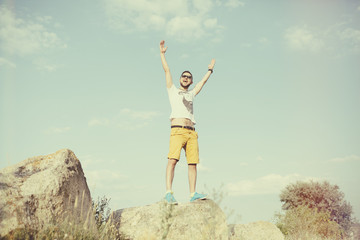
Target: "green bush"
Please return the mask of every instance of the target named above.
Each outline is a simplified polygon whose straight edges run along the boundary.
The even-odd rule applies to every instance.
[[[314,209],[319,212],[323,212],[329,214],[329,218],[332,222],[336,222],[342,229],[345,235],[349,235],[351,231],[351,227],[353,223],[352,212],[352,206],[344,200],[344,193],[342,193],[337,185],[331,185],[328,181],[320,182],[316,182],[312,181],[308,182],[302,182],[300,181],[289,185],[280,193],[280,200],[283,204],[282,208],[287,211],[296,209],[300,206],[305,205],[310,209]]]
[[[288,239],[322,239],[326,238],[331,239],[339,239],[343,238],[343,232],[341,228],[335,221],[331,220],[330,212],[322,211],[312,208],[306,205],[300,205],[295,208],[289,209],[285,213],[276,215],[276,225]]]

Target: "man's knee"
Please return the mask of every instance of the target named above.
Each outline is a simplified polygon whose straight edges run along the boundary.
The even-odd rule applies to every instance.
[[[168,165],[175,166],[177,164],[178,160],[176,159],[171,158],[171,159],[168,160]]]
[[[195,169],[196,171],[197,165],[198,164],[188,164],[188,168],[191,169]]]

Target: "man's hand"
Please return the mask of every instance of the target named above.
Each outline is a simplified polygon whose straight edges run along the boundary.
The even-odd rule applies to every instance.
[[[166,54],[165,53],[167,49],[168,48],[164,46],[165,42],[163,39],[160,43],[160,53]]]
[[[215,59],[212,59],[210,64],[208,65],[208,69],[209,69],[213,70],[214,68],[215,63]]]
[[[200,92],[204,85],[206,83],[213,71],[213,70],[215,63],[215,59],[212,59],[210,64],[208,66],[208,70],[207,72],[199,83],[197,84],[196,85],[194,89],[195,95],[196,95]]]
[[[168,89],[169,88],[172,87],[173,84],[172,79],[170,72],[170,70],[165,57],[165,53],[167,49],[168,48],[164,46],[165,42],[163,39],[160,43],[160,55],[163,68],[165,72],[166,85]]]

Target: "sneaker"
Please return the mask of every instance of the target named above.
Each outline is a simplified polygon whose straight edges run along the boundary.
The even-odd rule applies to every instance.
[[[192,202],[196,200],[204,200],[206,199],[208,195],[204,194],[200,194],[196,192],[195,192],[193,196],[192,198],[191,196],[190,202]]]
[[[172,192],[168,192],[165,196],[165,198],[164,198],[167,203],[177,205],[175,204],[179,204],[178,203],[174,197]]]

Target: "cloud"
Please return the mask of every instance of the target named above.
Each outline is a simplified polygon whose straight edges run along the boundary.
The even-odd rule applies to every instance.
[[[134,130],[142,128],[149,125],[152,120],[156,117],[160,115],[160,113],[155,111],[140,111],[134,110],[127,108],[123,108],[120,113],[110,118],[94,118],[89,121],[88,124],[89,127],[101,126],[110,127],[114,127],[119,128],[123,130]]]
[[[241,47],[246,48],[250,48],[254,45],[251,43],[243,43],[242,42]]]
[[[47,49],[60,48],[65,48],[66,46],[55,33],[49,30],[47,26],[51,19],[49,16],[35,18],[34,20],[17,18],[12,11],[5,7],[0,7],[0,47],[3,52],[10,55],[15,55],[22,56],[41,53]]]
[[[113,183],[123,182],[123,180],[128,178],[128,176],[110,168],[106,168],[106,166],[113,166],[117,162],[114,160],[105,159],[99,158],[95,158],[91,155],[85,155],[83,156],[79,156],[84,172],[88,182],[89,187],[94,188],[103,188],[109,186],[109,185],[113,187]],[[105,166],[103,169],[101,166]]]
[[[197,170],[200,172],[211,172],[211,169],[207,167],[201,163],[197,165]]]
[[[58,66],[54,64],[49,63],[47,59],[43,58],[38,58],[34,60],[33,63],[36,67],[38,70],[48,72],[53,72],[57,70],[58,68]]]
[[[215,8],[214,0],[190,0],[186,1],[180,0],[165,1],[161,0],[104,0],[104,4],[105,12],[109,20],[109,26],[113,29],[120,30],[124,32],[141,31],[158,31],[176,39],[180,41],[187,41],[211,36],[215,39],[218,38],[223,27],[219,24],[218,19],[210,12]],[[241,2],[235,0],[231,0],[227,3],[234,7],[241,6]]]
[[[351,28],[346,28],[339,33],[340,39],[346,44],[350,45],[351,48],[355,51],[359,52],[360,50],[360,30]]]
[[[292,27],[287,29],[284,36],[288,46],[292,49],[296,50],[317,52],[324,48],[324,43],[322,39],[314,33],[309,30],[306,26],[301,26],[303,27]]]
[[[233,8],[242,7],[246,4],[245,3],[238,0],[228,0],[225,4],[226,7]]]
[[[349,162],[353,162],[360,161],[360,156],[355,155],[351,155],[349,156],[334,158],[328,161],[333,162],[340,163]]]
[[[306,180],[315,179],[308,177],[302,176],[298,174],[292,174],[283,176],[276,174],[271,174],[264,176],[254,180],[243,180],[238,182],[226,184],[226,188],[230,195],[234,196],[247,195],[256,195],[275,194],[279,194],[282,189],[290,183],[301,180]]]
[[[0,67],[4,66],[5,67],[12,68],[16,68],[16,64],[15,64],[12,62],[4,58],[0,58]]]
[[[149,122],[138,122],[126,121],[122,121],[115,126],[123,130],[127,130],[130,131],[140,129],[145,127],[149,125]]]
[[[109,169],[98,169],[94,170],[88,170],[85,172],[86,176],[89,181],[89,185],[95,185],[98,187],[102,187],[107,186],[107,185],[112,183],[119,182],[122,180],[127,178],[127,176],[122,174],[117,171],[116,171]]]
[[[249,163],[247,162],[241,162],[237,163],[237,166],[241,167],[245,167],[249,165]]]
[[[105,118],[100,119],[96,118],[91,119],[88,123],[88,126],[92,127],[95,126],[108,126],[110,122],[110,120]]]
[[[356,29],[349,26],[352,22],[339,22],[320,30],[320,28],[313,25],[311,30],[306,26],[294,26],[287,29],[284,34],[284,38],[287,45],[290,49],[301,52],[325,53],[329,53],[336,57],[340,56],[358,54],[360,53],[360,29]]]
[[[188,59],[189,57],[189,55],[187,54],[183,54],[179,57],[182,59]]]
[[[271,42],[267,39],[269,38],[263,37],[259,39],[258,38],[258,42],[264,45],[268,44]]]
[[[152,111],[137,111],[126,108],[125,108],[121,110],[121,115],[123,115],[131,117],[133,119],[147,120],[151,119],[156,116],[159,115],[158,112]]]
[[[342,32],[341,37],[344,39],[348,39],[353,41],[357,43],[359,43],[360,41],[360,30],[349,28],[346,29]]]
[[[120,111],[120,113],[116,118],[115,123],[117,127],[123,130],[134,130],[138,129],[143,128],[149,125],[152,119],[159,115],[159,113],[154,111],[139,111],[133,110],[126,108],[125,108]]]
[[[200,158],[200,162],[197,166],[197,170],[200,172],[212,172],[212,169],[206,166],[208,165],[205,164],[203,164],[207,162],[206,159],[202,158]]]
[[[177,38],[178,37],[182,40],[184,41],[189,40],[193,38],[198,39],[202,37],[205,33],[205,29],[203,27],[203,22],[201,18],[203,17],[199,16],[176,16],[169,21],[166,27],[167,33],[169,36]]]
[[[122,174],[118,171],[116,171],[109,169],[86,169],[84,166],[84,171],[86,179],[87,179],[88,185],[92,190],[98,189],[101,190],[107,189],[111,189],[111,191],[116,191],[130,188],[128,184],[124,184],[124,180],[125,180],[129,177],[127,176]]]
[[[53,127],[55,128],[51,128],[46,131],[47,134],[60,134],[68,131],[71,130],[71,127]]]

